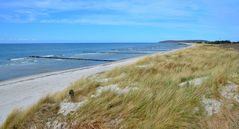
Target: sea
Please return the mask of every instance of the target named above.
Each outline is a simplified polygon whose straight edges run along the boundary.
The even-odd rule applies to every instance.
[[[100,64],[117,61],[150,54],[161,52],[169,51],[180,48],[189,46],[185,44],[175,43],[170,43],[41,43],[37,43],[28,44],[30,43],[22,44],[0,44],[0,81],[4,81],[38,74],[58,71],[97,65]]]

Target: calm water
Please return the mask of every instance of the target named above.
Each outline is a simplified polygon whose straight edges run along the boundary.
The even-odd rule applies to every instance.
[[[90,43],[68,44],[69,43],[61,44],[57,44],[0,44],[0,81],[22,77],[41,73],[50,72],[69,69],[82,67],[105,63],[107,62],[102,61],[92,61],[74,60],[52,59],[41,59],[31,58],[28,56],[34,56],[55,57],[53,56],[61,57],[82,58],[112,60],[120,60],[154,53],[162,51],[167,51],[187,46],[188,45],[173,43]]]

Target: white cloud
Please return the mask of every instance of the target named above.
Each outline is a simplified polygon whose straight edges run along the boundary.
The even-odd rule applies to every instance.
[[[181,1],[175,0],[99,0],[36,0],[23,0],[19,1],[15,0],[16,1],[4,2],[0,3],[1,8],[9,9],[10,8],[16,11],[9,13],[3,15],[5,16],[0,18],[13,22],[21,22],[19,21],[27,22],[56,23],[68,23],[101,24],[123,24],[145,25],[149,24],[152,25],[158,23],[163,20],[176,20],[178,21],[186,19],[196,19],[193,16],[195,11],[200,10],[196,3],[189,1],[185,0]]]

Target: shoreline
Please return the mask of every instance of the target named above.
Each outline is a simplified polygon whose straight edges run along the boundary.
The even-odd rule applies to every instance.
[[[5,80],[0,81],[0,89],[3,86],[9,85],[21,82],[28,81],[32,80],[49,76],[52,76],[65,73],[72,72],[80,70],[88,69],[98,66],[102,66],[109,65],[115,63],[123,62],[125,61],[134,59],[139,58],[143,58],[149,56],[160,54],[166,53],[167,54],[168,52],[172,52],[186,48],[187,48],[191,46],[196,45],[192,43],[180,42],[180,44],[184,44],[189,45],[189,46],[181,48],[175,49],[168,51],[156,52],[156,53],[144,55],[130,58],[126,59],[119,60],[112,62],[105,63],[93,65],[91,66],[86,66],[77,68],[73,68],[65,70],[61,70],[49,72],[36,74],[20,77],[15,78],[11,79]]]
[[[97,74],[98,73],[108,71],[113,69],[117,67],[120,67],[134,63],[148,56],[172,53],[181,50],[188,49],[197,45],[191,44],[189,46],[165,52],[160,52],[152,54],[127,59],[113,62],[107,63],[91,66],[60,71],[40,74],[4,81],[0,82],[0,124],[2,124],[12,110],[16,108],[25,108],[35,103],[44,96],[63,90],[79,79]]]

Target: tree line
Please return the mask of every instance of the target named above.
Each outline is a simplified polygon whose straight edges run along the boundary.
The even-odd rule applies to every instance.
[[[215,44],[230,44],[239,43],[239,41],[233,42],[229,40],[218,40],[214,41],[209,41],[203,42],[199,42],[197,43],[202,43]]]

